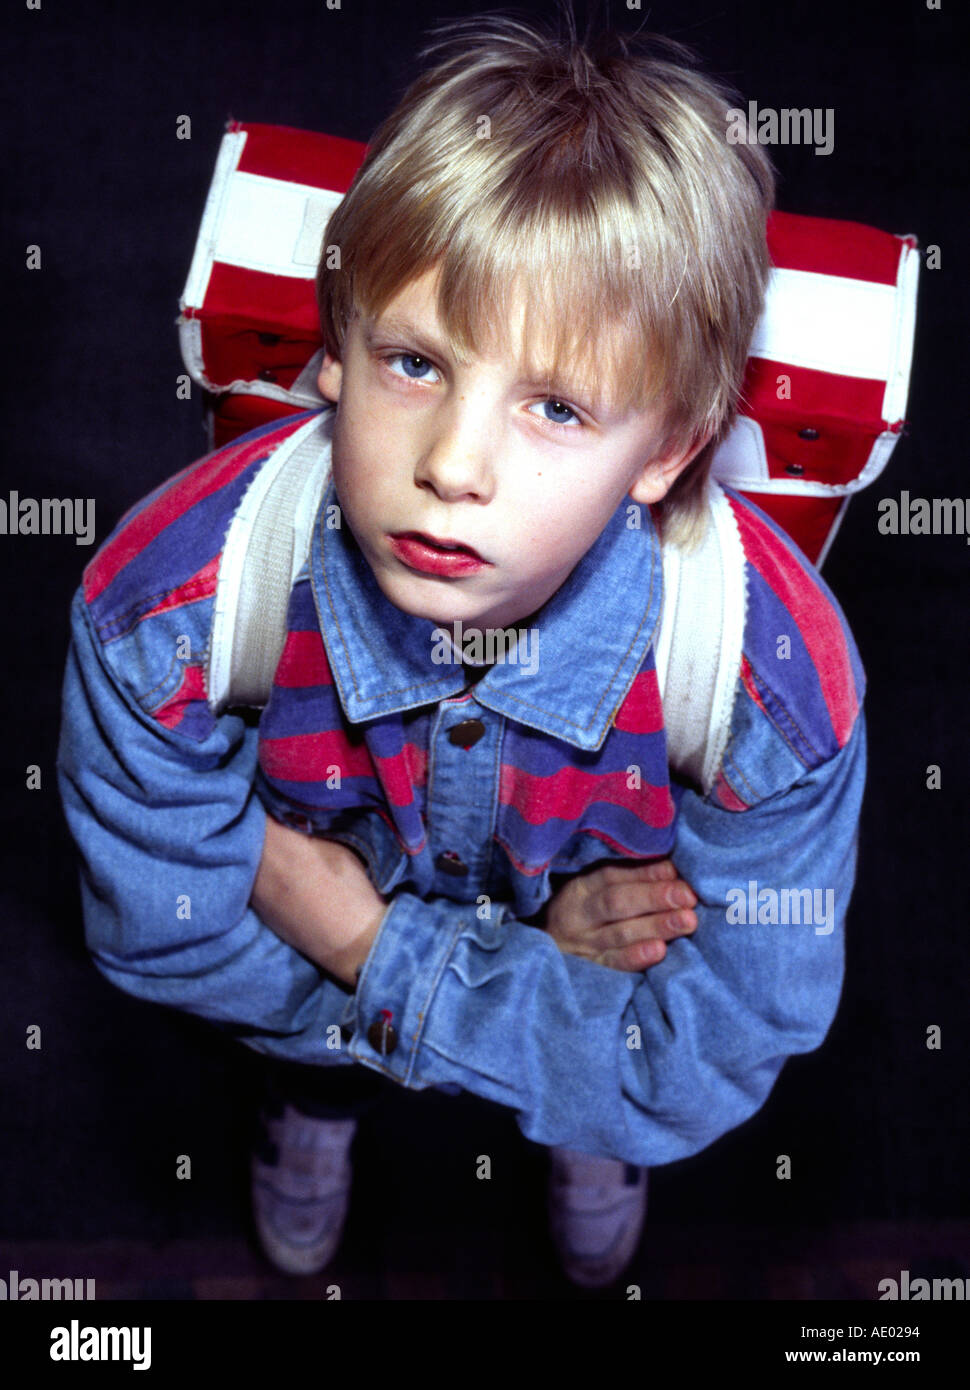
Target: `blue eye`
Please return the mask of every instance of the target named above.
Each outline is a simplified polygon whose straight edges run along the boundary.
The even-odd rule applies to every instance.
[[[569,420],[562,417],[570,417],[578,423],[580,422],[573,409],[558,399],[551,398],[539,403],[545,413],[545,417],[550,423],[568,426]]]
[[[421,380],[425,379],[423,372],[429,369],[434,370],[431,363],[419,354],[405,353],[398,353],[385,359],[388,366],[393,372],[394,364],[400,362],[403,368],[403,374],[411,380]],[[417,370],[409,370],[413,367],[417,367]]]

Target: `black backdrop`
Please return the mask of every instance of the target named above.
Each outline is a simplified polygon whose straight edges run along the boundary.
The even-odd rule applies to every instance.
[[[919,0],[664,1],[638,11],[616,2],[609,13],[625,29],[641,23],[697,46],[709,68],[763,106],[833,107],[836,148],[826,158],[805,147],[774,147],[781,209],[862,221],[940,247],[940,269],[923,269],[907,431],[881,479],[853,501],[824,572],[847,612],[867,669],[870,767],[857,887],[849,918],[847,983],[836,1024],[821,1051],[790,1062],[763,1112],[702,1155],[654,1174],[650,1220],[684,1228],[722,1223],[848,1231],[865,1222],[954,1223],[967,1219],[967,985],[970,930],[959,878],[967,859],[966,538],[881,536],[875,526],[881,496],[967,496],[961,422],[965,399],[967,125],[955,2],[936,12]],[[235,0],[167,0],[166,5],[44,0],[38,10],[12,0],[4,8],[4,457],[1,495],[95,497],[98,544],[131,502],[204,451],[199,399],[177,400],[177,308],[225,118],[288,124],[365,140],[414,73],[423,32],[435,17],[476,13],[473,3],[294,0],[259,6]],[[84,952],[74,860],[55,789],[55,751],[69,599],[92,552],[67,537],[0,536],[5,661],[0,936],[0,1242],[234,1238],[246,1225],[247,1058],[198,1021],[130,1000],[102,980]],[[536,1192],[539,1172],[509,1113],[475,1100],[401,1092],[377,1132],[364,1189],[385,1208],[431,1221],[465,1152],[501,1152]],[[465,1212],[456,1196],[450,1217],[474,1229],[507,1211],[498,1197]],[[174,1182],[174,1154],[194,1155],[193,1182]],[[914,1266],[916,1251],[902,1244],[884,1273]],[[775,1155],[793,1155],[794,1181],[775,1180]],[[24,268],[28,244],[42,247],[42,270]],[[41,1024],[42,1050],[26,1050],[25,1029]],[[927,765],[941,766],[941,789],[926,789]],[[192,139],[176,139],[178,116],[191,116]],[[942,1049],[927,1050],[926,1029],[941,1026]],[[28,764],[41,766],[41,788],[26,788]],[[536,0],[518,12],[545,15],[551,6]],[[736,1269],[731,1291],[744,1294],[744,1268]]]

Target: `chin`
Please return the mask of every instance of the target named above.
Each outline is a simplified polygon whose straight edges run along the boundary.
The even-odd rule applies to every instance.
[[[496,623],[493,614],[455,598],[451,603],[429,601],[423,603],[419,601],[399,602],[395,599],[391,598],[397,607],[417,618],[424,619],[439,627],[450,629],[454,623],[458,622],[466,629],[482,629],[501,626],[510,626],[512,623]]]
[[[409,584],[397,582],[396,579],[390,582],[375,575],[384,597],[397,608],[413,617],[426,620],[441,626],[449,626],[460,614],[449,611],[455,606],[437,602],[430,596],[424,598],[414,594]]]

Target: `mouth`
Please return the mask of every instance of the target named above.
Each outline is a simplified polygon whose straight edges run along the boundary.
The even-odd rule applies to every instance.
[[[482,562],[484,558],[473,548],[462,542],[449,538],[438,538],[426,533],[412,531],[403,533],[395,533],[393,539],[412,540],[444,552],[468,555]]]
[[[419,572],[445,578],[454,578],[471,574],[490,565],[474,548],[452,538],[439,538],[417,532],[389,533],[390,546],[395,556],[409,568]]]

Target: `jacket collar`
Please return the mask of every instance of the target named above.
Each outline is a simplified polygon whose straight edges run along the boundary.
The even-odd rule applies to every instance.
[[[535,617],[516,651],[494,665],[473,687],[476,703],[539,732],[589,751],[599,748],[654,639],[662,607],[662,562],[659,538],[649,509],[624,499],[591,549]],[[328,528],[325,521],[338,501],[330,478],[314,523],[309,566],[320,626],[341,705],[349,721],[357,723],[459,695],[468,685],[468,676],[430,620],[403,613],[385,597],[348,526]],[[628,507],[639,511],[640,529],[627,526]]]

